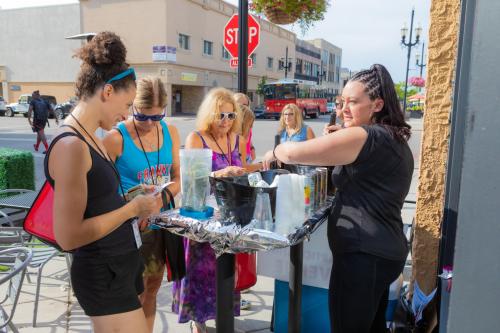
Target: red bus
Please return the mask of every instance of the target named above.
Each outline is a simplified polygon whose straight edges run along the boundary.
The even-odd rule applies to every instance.
[[[328,95],[326,89],[321,89],[314,81],[292,80],[283,80],[267,84],[263,86],[265,108],[264,117],[279,119],[282,109],[286,104],[293,103],[297,105],[302,111],[303,118],[309,117],[316,118],[320,115],[327,113],[327,103]]]

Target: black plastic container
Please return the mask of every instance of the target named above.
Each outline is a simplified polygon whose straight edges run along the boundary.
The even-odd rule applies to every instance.
[[[255,207],[257,193],[262,192],[269,194],[273,218],[274,218],[276,205],[276,195],[277,187],[270,188],[251,187],[248,181],[248,177],[246,176],[216,178],[210,177],[210,183],[223,219],[234,222],[240,225],[247,225],[252,220]],[[260,172],[262,177],[269,185],[273,181],[275,176],[279,174],[285,174],[289,171],[278,169]]]

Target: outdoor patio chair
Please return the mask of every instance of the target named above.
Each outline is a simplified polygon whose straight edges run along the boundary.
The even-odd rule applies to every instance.
[[[36,327],[38,305],[40,294],[41,280],[44,267],[50,260],[61,253],[61,252],[56,249],[39,242],[31,242],[27,241],[27,237],[30,237],[19,227],[0,227],[0,246],[10,246],[8,247],[17,246],[22,246],[30,248],[33,254],[33,258],[29,264],[28,269],[26,273],[28,282],[31,283],[30,274],[37,274],[36,283],[36,287],[33,318],[33,327]],[[70,267],[70,261],[69,254],[66,254],[66,262],[68,266],[68,272]],[[30,269],[36,270],[36,272],[30,272]]]
[[[12,321],[18,301],[27,267],[32,258],[32,253],[31,249],[24,247],[16,247],[7,249],[0,250],[0,260],[3,261],[11,262],[11,265],[6,264],[2,266],[10,268],[0,276],[0,285],[8,283],[5,295],[3,299],[0,303],[0,332],[7,332],[7,326],[14,332],[19,332]],[[10,311],[7,312],[4,307],[4,303],[8,300],[10,300]]]
[[[21,222],[24,218],[25,214],[31,206],[35,198],[37,193],[35,191],[27,189],[4,189],[0,191],[0,221],[2,226],[19,226]]]

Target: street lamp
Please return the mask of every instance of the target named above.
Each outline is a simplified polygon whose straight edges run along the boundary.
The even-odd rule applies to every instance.
[[[425,48],[425,43],[422,43],[422,51],[421,55],[418,52],[416,55],[416,67],[417,65],[420,69],[420,76],[422,79],[423,75],[423,68],[426,67],[424,52]],[[420,55],[423,58],[421,59],[420,60]]]
[[[292,63],[291,61],[292,59],[288,57],[288,45],[286,48],[285,58],[281,58],[279,62],[279,68],[280,70],[284,69],[285,71],[285,79],[287,79],[288,72],[291,71],[292,67]]]
[[[422,27],[419,25],[415,30],[416,38],[414,42],[412,40],[413,27],[414,17],[414,7],[412,10],[410,28],[408,29],[405,23],[401,29],[401,38],[402,36],[401,44],[408,48],[407,59],[406,75],[405,84],[404,94],[403,107],[403,112],[406,112],[408,80],[409,66],[411,54],[411,48],[419,43],[422,31]],[[409,38],[407,43],[406,41],[406,37],[409,31]]]

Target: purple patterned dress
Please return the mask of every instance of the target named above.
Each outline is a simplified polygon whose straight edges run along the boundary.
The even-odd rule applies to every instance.
[[[173,282],[173,296],[172,311],[179,315],[178,320],[179,323],[184,323],[192,320],[201,323],[216,318],[216,260],[214,252],[208,243],[198,243],[185,238],[185,246],[186,276],[180,281]],[[230,165],[224,154],[213,152],[212,161],[212,171],[216,171],[224,168]],[[237,136],[235,148],[231,152],[231,166],[242,166],[239,150],[239,136]],[[235,316],[239,316],[240,312],[240,292],[234,291],[234,312]],[[204,148],[209,148],[201,134],[196,132],[202,140]]]

